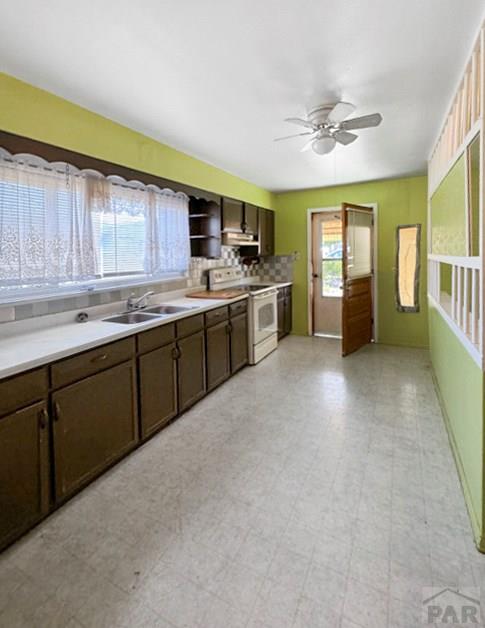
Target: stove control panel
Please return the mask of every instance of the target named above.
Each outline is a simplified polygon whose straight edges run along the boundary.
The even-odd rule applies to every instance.
[[[209,270],[208,275],[209,284],[209,288],[222,283],[239,280],[243,278],[243,272],[240,268],[236,267],[222,267]]]

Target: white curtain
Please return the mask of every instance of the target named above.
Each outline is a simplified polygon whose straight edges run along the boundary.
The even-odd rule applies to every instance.
[[[68,166],[64,165],[64,171],[58,171],[55,166],[47,168],[44,161],[32,159],[29,163],[23,163],[20,159],[10,159],[0,156],[0,284],[2,288],[55,284],[94,278],[96,270],[96,258],[90,209],[84,190],[84,178],[70,175]]]
[[[149,186],[148,191],[148,199],[146,224],[145,273],[153,275],[157,275],[165,273],[184,273],[188,271],[190,256],[189,225],[188,212],[189,198],[183,193],[175,193],[170,190],[159,191]]]

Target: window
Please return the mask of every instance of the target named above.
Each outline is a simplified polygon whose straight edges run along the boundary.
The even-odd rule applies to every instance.
[[[49,164],[43,160],[29,157],[28,164],[0,151],[0,301],[33,295],[49,294],[60,290],[79,291],[104,286],[108,283],[121,285],[146,279],[162,279],[170,275],[187,273],[190,256],[188,216],[188,199],[186,195],[113,177],[105,178],[93,173],[79,171],[65,164]]]
[[[396,298],[398,311],[405,312],[419,312],[419,295],[420,247],[420,235],[421,225],[415,225],[397,226],[397,253],[396,276],[396,289],[397,293]]]
[[[322,261],[322,297],[341,297],[343,293],[342,290],[342,226],[340,216],[332,216],[321,223],[322,228],[321,239]]]

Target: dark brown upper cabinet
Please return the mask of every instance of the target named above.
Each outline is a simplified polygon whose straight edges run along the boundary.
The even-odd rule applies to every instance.
[[[274,255],[274,244],[275,240],[274,231],[275,228],[274,223],[274,212],[270,210],[259,208],[259,242],[260,246],[259,251],[260,255]]]
[[[244,203],[244,212],[243,223],[242,227],[244,232],[249,234],[258,235],[258,214],[259,212],[257,207],[248,203]]]
[[[40,402],[6,416],[0,419],[0,550],[36,523],[49,511],[49,425],[46,402]]]
[[[81,380],[52,394],[54,437],[56,502],[61,502],[75,492],[135,446],[138,440],[134,361],[129,361]]]
[[[205,332],[202,330],[177,341],[177,353],[178,401],[179,412],[183,412],[199,400],[206,394],[205,345]],[[190,321],[190,318],[183,321]],[[199,317],[191,317],[195,319]]]
[[[221,228],[223,232],[242,232],[244,219],[244,205],[242,201],[222,197],[222,217]]]

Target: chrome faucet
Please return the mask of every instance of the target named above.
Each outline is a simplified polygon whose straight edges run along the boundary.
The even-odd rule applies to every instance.
[[[147,302],[149,297],[156,293],[153,291],[149,291],[137,298],[133,292],[127,300],[127,311],[131,311],[145,308],[147,306]]]

